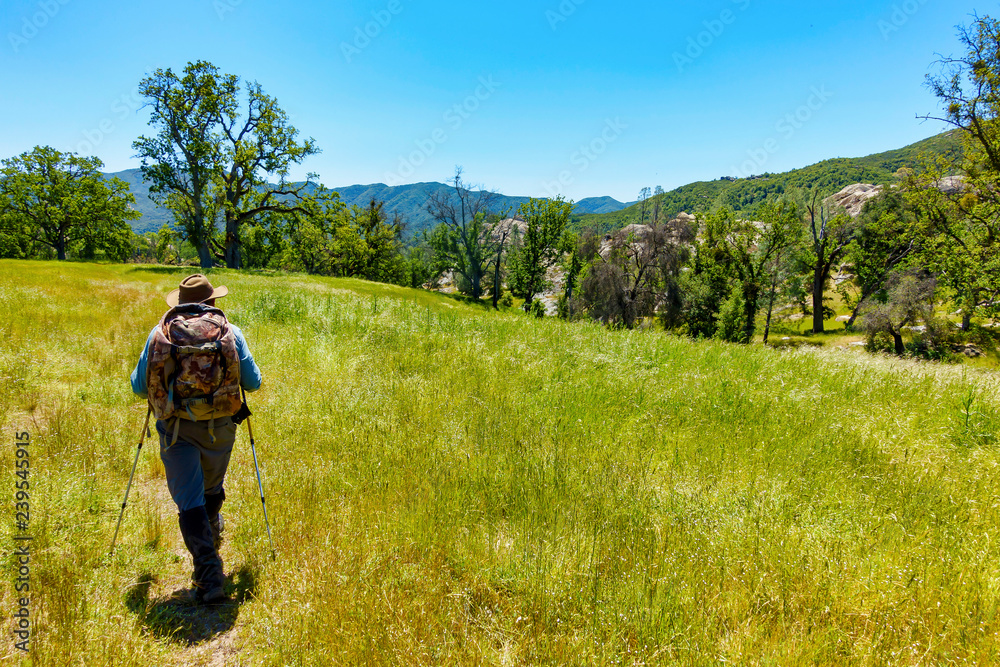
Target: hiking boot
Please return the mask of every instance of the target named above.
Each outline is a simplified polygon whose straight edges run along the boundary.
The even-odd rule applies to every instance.
[[[224,520],[221,512],[213,518],[209,519],[213,534],[214,544],[216,551],[220,550],[222,542],[222,533],[224,530]]]
[[[196,599],[203,604],[209,605],[229,602],[230,600],[223,587],[219,586],[205,592],[199,599],[196,593]]]
[[[224,589],[225,579],[222,562],[214,545],[214,534],[204,505],[193,509],[184,511],[179,514],[179,525],[186,547],[192,556],[194,568],[192,580],[195,588],[197,601],[210,604],[227,600]]]
[[[217,551],[220,549],[222,542],[222,533],[224,529],[224,521],[220,510],[226,496],[223,488],[216,494],[205,494],[205,507],[213,533],[214,545]]]

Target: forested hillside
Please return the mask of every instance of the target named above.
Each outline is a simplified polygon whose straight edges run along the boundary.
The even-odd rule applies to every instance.
[[[367,206],[373,199],[385,202],[385,210],[389,215],[398,214],[407,223],[406,236],[412,238],[435,224],[435,220],[427,210],[427,203],[434,194],[450,193],[453,187],[439,182],[427,182],[397,186],[389,186],[384,184],[356,185],[333,188],[347,205]],[[131,224],[133,229],[138,234],[158,231],[163,225],[172,223],[172,214],[166,209],[157,205],[149,196],[149,185],[143,180],[140,169],[131,169],[107,175],[117,177],[128,183],[136,199],[136,208],[142,216]],[[609,197],[592,197],[576,202],[574,210],[577,214],[583,215],[618,211],[628,205]],[[499,207],[516,210],[519,205],[528,201],[530,197],[501,195],[497,199]],[[315,192],[315,188],[309,188],[309,192]]]
[[[960,153],[959,134],[951,130],[903,148],[859,158],[834,158],[810,166],[780,174],[765,174],[751,178],[732,180],[725,178],[713,181],[691,183],[658,196],[661,216],[674,217],[681,212],[693,213],[728,206],[736,210],[741,210],[761,203],[771,196],[796,188],[819,188],[821,197],[828,196],[853,183],[887,184],[892,182],[899,169],[918,166],[924,156],[933,157],[942,155],[952,159]],[[579,214],[574,216],[573,227],[579,229],[594,227],[602,231],[612,231],[640,221],[644,207],[640,202],[619,211],[601,214]],[[654,202],[652,198],[647,204],[647,215]]]

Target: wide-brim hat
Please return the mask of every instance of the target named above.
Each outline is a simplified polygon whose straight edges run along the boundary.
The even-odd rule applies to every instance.
[[[175,289],[166,296],[166,302],[171,308],[183,304],[202,303],[209,300],[223,297],[228,294],[228,288],[224,286],[214,288],[206,276],[199,274],[194,274],[181,281],[179,288]]]

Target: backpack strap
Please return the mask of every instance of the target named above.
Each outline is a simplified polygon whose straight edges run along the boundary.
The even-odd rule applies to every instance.
[[[222,381],[224,384],[228,369],[226,357],[223,351],[223,346],[221,340],[218,340],[213,343],[208,344],[215,348],[216,356],[220,363],[222,375]],[[213,446],[216,442],[216,437],[214,433],[215,419],[215,414],[213,409],[212,416],[209,421],[209,433]],[[216,391],[213,391],[211,395],[207,397],[207,402],[214,406]],[[223,330],[223,335],[226,333]]]
[[[172,447],[177,442],[179,434],[179,429],[181,417],[175,415],[174,419],[175,423],[174,427],[171,441],[169,447]]]
[[[219,359],[222,373],[222,381],[224,384],[228,371],[228,363],[223,349],[223,345],[221,339],[214,343],[216,349],[216,353]],[[213,393],[213,399],[214,397],[214,391]]]
[[[177,355],[177,346],[170,342],[171,347],[170,354],[174,366],[173,371],[167,381],[167,404],[173,404],[175,408],[180,407],[180,399],[175,394],[175,383],[180,371],[180,366]],[[176,433],[175,438],[176,441]]]
[[[176,354],[178,352],[184,354],[198,354],[213,351],[218,354],[222,354],[222,349],[221,342],[215,341],[198,345],[178,346],[172,344],[172,353]]]

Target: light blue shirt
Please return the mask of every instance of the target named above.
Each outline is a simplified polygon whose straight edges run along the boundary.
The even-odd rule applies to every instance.
[[[240,363],[240,383],[243,389],[250,393],[260,388],[262,380],[261,373],[250,352],[242,332],[237,326],[230,324],[234,334],[237,351]],[[151,330],[136,367],[131,374],[131,385],[134,393],[143,398],[148,398],[147,381],[147,368],[149,349],[154,335],[159,325]]]

